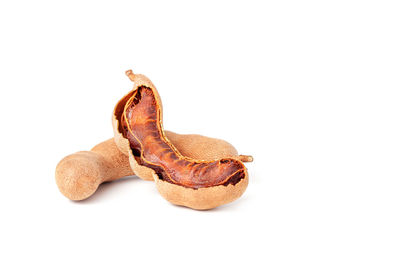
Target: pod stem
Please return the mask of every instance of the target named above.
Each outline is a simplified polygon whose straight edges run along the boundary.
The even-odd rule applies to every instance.
[[[239,155],[238,158],[240,161],[245,162],[253,162],[253,157],[249,155]]]
[[[127,70],[125,73],[132,82],[134,82],[134,78],[135,76],[132,70]]]

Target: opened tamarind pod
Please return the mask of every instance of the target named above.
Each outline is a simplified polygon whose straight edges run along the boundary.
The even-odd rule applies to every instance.
[[[68,156],[61,160],[57,166],[56,171],[56,182],[62,194],[72,200],[82,200],[87,198],[94,194],[100,184],[104,182],[116,180],[134,174],[129,164],[128,156],[122,153],[117,147],[113,138],[96,145],[91,151],[81,151]],[[166,135],[177,148],[181,151],[183,155],[193,158],[203,160],[211,160],[229,156],[246,160],[252,159],[248,156],[238,155],[236,149],[229,143],[223,140],[208,137],[194,134],[183,135],[168,131],[165,131]]]
[[[135,75],[130,71],[126,71],[127,76],[134,82],[134,89],[120,100],[115,107],[113,115],[113,124],[116,144],[124,153],[128,153],[130,165],[136,174],[145,179],[154,179],[158,190],[164,198],[174,204],[185,206],[195,209],[210,209],[230,202],[241,196],[247,187],[248,183],[248,176],[247,169],[240,160],[230,157],[210,161],[194,159],[183,155],[166,136],[162,126],[162,106],[160,97],[155,87],[149,79],[143,75]]]

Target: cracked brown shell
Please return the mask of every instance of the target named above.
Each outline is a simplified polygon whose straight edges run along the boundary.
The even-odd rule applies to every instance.
[[[248,186],[248,173],[242,162],[233,156],[229,158],[219,159],[213,162],[196,160],[183,156],[165,135],[162,125],[162,104],[157,90],[150,80],[143,75],[137,75],[127,72],[134,84],[134,89],[122,98],[115,107],[112,118],[116,144],[121,151],[129,156],[129,161],[133,171],[141,178],[147,180],[155,180],[157,188],[161,195],[173,204],[185,206],[195,209],[210,209],[230,202],[240,197]],[[164,163],[170,159],[172,167],[161,165],[148,161],[144,155],[146,151],[136,151],[137,146],[143,150],[146,145],[154,150],[167,150],[168,156],[163,155],[163,152],[159,152],[159,156],[164,158]],[[143,126],[158,130],[154,134],[144,131],[147,135],[142,136],[139,128]],[[143,105],[140,101],[147,103],[148,99],[154,102],[155,110],[149,111],[149,115],[146,114],[147,110],[152,110]],[[143,110],[144,118],[148,117],[146,122],[141,122],[140,110]],[[133,127],[135,135],[132,131],[131,124],[138,121],[137,128]],[[189,166],[194,166],[197,171],[191,170]],[[126,116],[130,108],[129,114],[140,114]]]

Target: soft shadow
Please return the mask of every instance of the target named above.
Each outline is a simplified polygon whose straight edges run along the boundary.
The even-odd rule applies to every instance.
[[[215,208],[207,211],[210,212],[228,212],[237,211],[241,211],[243,210],[243,206],[245,206],[248,201],[249,198],[246,196],[241,196],[240,198],[232,202]]]
[[[107,196],[110,196],[114,194],[119,186],[126,186],[127,184],[134,183],[138,182],[140,180],[138,176],[128,176],[117,180],[109,182],[105,182],[101,184],[93,195],[86,199],[79,201],[72,201],[73,203],[80,204],[91,204],[102,201],[102,199],[107,199]]]
[[[205,213],[210,213],[219,212],[217,213],[226,212],[230,212],[238,210],[242,210],[244,208],[240,207],[249,199],[245,196],[243,196],[238,199],[230,203],[211,209],[205,210],[198,210],[192,209],[188,207],[170,204],[177,208],[200,212]]]

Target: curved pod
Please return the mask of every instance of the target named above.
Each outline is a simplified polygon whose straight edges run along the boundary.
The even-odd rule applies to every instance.
[[[113,123],[116,143],[123,153],[127,153],[132,168],[135,173],[144,179],[154,179],[162,196],[172,203],[197,209],[210,209],[237,199],[246,189],[248,182],[247,169],[238,158],[229,157],[212,161],[206,161],[196,160],[183,156],[165,135],[162,125],[162,104],[158,93],[151,81],[143,75],[135,75],[130,71],[126,72],[135,85],[134,89],[121,99],[114,109],[113,118]],[[243,161],[252,161],[251,157],[242,157]]]

